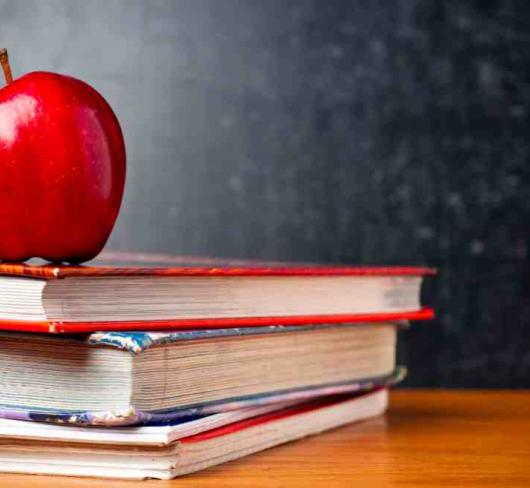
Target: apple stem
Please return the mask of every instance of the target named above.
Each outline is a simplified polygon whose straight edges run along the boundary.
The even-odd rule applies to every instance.
[[[0,52],[0,63],[2,67],[4,74],[6,84],[10,84],[13,80],[11,69],[10,67],[8,54],[7,49],[1,47]]]

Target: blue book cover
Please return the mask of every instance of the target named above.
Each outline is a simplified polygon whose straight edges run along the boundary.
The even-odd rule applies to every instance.
[[[13,405],[0,405],[0,417],[9,419],[92,426],[161,425],[185,422],[212,414],[262,405],[295,400],[302,401],[325,395],[350,394],[356,392],[369,391],[394,385],[404,378],[406,371],[404,367],[398,367],[391,375],[337,383],[313,385],[300,388],[277,391],[226,399],[162,411],[142,411],[131,406],[122,410],[106,411],[87,411],[23,408]],[[181,341],[288,332],[325,328],[329,329],[330,325],[315,325],[313,326],[277,326],[219,329],[183,330],[168,332],[96,332],[82,336],[69,336],[66,340],[82,341],[93,347],[112,347],[136,355],[152,347]]]

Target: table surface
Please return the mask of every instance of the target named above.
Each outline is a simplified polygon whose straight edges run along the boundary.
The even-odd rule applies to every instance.
[[[530,487],[530,391],[397,390],[392,392],[390,408],[386,416],[337,429],[320,435],[281,446],[220,466],[170,481],[109,481],[75,478],[17,475],[0,475],[0,485],[12,488],[52,488],[81,487],[92,488],[188,486],[217,487],[321,486],[328,488],[335,486],[385,487],[420,486],[424,487],[489,486]]]

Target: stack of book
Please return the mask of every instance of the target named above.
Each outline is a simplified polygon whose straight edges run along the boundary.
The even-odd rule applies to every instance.
[[[420,305],[420,290],[423,277],[434,273],[430,268],[366,268],[307,266],[240,262],[221,264],[214,260],[191,264],[174,257],[160,263],[146,255],[149,265],[97,263],[91,266],[0,264],[0,471],[9,472],[129,478],[170,478],[216,465],[275,445],[382,414],[387,406],[387,388],[401,379],[403,370],[396,366],[396,335],[400,324],[411,319],[430,319],[433,311]]]

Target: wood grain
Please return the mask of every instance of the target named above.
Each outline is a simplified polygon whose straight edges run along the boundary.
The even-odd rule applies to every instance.
[[[107,488],[142,486],[164,487],[169,486],[232,487],[311,486],[329,487],[342,486],[387,487],[420,486],[424,487],[491,486],[530,487],[530,391],[397,390],[392,393],[390,410],[386,417],[354,425],[279,447],[199,473],[170,481],[124,482],[38,476],[12,475],[0,475],[0,485],[15,488],[62,488],[66,487]]]

